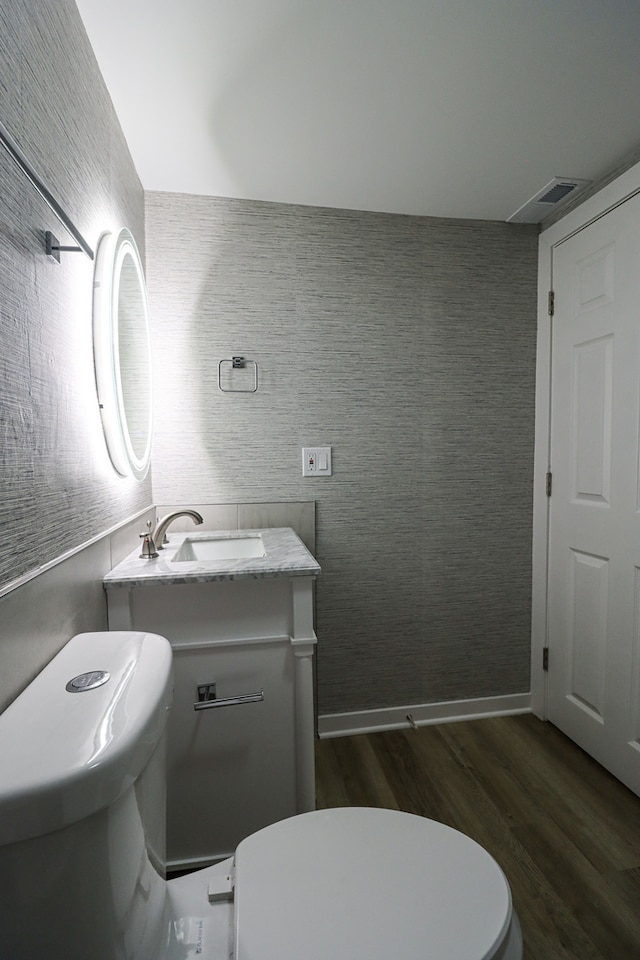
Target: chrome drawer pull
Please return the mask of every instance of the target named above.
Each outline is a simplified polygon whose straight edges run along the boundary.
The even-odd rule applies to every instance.
[[[198,701],[193,704],[194,711],[202,710],[256,702],[264,701],[264,691],[260,690],[259,692],[230,698],[216,698],[216,687],[215,683],[210,683],[197,686]]]

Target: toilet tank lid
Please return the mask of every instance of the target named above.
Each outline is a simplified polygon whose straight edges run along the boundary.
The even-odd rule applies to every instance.
[[[116,631],[79,634],[73,637],[0,717],[0,846],[49,833],[67,826],[114,802],[140,776],[162,735],[172,699],[172,657],[170,643],[159,635],[140,632]],[[67,690],[68,682],[88,674],[90,678]],[[105,681],[91,688],[91,680]]]

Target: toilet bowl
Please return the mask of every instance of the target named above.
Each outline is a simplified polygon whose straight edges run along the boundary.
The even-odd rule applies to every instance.
[[[491,856],[470,838],[436,821],[391,810],[349,808],[315,811],[275,823],[241,841],[233,858],[174,880],[164,880],[165,729],[171,702],[171,647],[164,638],[143,632],[84,633],[73,638],[0,718],[0,956],[20,960],[226,960],[522,960],[522,939],[507,880]]]

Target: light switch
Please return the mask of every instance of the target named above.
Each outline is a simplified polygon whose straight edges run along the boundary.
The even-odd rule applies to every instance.
[[[302,475],[306,477],[309,476],[332,476],[332,447],[308,447],[302,449]]]

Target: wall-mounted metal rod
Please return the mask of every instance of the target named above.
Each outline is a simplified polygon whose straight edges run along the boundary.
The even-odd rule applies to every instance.
[[[78,244],[80,249],[92,260],[94,259],[94,251],[80,233],[24,155],[4,125],[0,121],[0,143],[14,162],[31,183],[61,223]]]
[[[197,711],[210,709],[264,701],[264,691],[260,690],[259,692],[235,697],[225,698],[216,698],[214,689],[212,694],[203,694],[198,687],[198,696],[206,697],[206,699],[200,699],[193,704],[193,709]],[[214,683],[206,686],[216,688]]]

